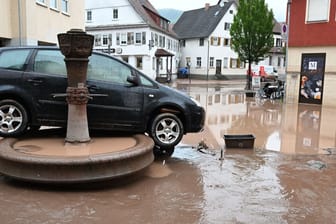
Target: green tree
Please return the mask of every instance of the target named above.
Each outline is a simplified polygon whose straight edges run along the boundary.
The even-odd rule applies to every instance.
[[[251,65],[253,62],[257,63],[264,59],[265,54],[268,53],[273,46],[273,35],[274,19],[273,11],[269,10],[264,0],[239,0],[239,3],[237,13],[234,17],[234,20],[230,30],[232,48],[238,53],[240,60],[248,63],[248,71],[251,71]],[[249,73],[247,75],[246,89],[251,90],[251,79]]]

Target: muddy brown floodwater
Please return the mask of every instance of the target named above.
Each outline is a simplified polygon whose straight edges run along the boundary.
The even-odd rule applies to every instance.
[[[130,177],[94,184],[58,186],[39,185],[15,181],[0,175],[0,211],[1,223],[122,223],[128,224],[151,223],[169,224],[174,223],[202,224],[281,223],[299,224],[308,223],[336,223],[336,149],[336,129],[333,116],[336,112],[336,108],[306,105],[296,105],[256,98],[248,98],[240,91],[245,84],[237,82],[231,83],[220,83],[187,85],[183,83],[177,83],[175,87],[186,92],[201,102],[207,110],[206,127],[203,133],[187,134],[176,148],[172,157],[158,159],[147,169]],[[223,134],[251,134],[255,136],[254,149],[226,149]],[[197,145],[202,139],[209,148],[197,151]]]

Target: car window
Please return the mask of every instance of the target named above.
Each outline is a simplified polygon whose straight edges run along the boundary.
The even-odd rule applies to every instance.
[[[147,86],[148,86],[152,87],[153,85],[153,83],[149,80],[150,79],[144,76],[140,75],[140,78],[142,85]]]
[[[128,84],[127,79],[127,77],[131,75],[132,73],[130,68],[124,64],[112,58],[101,55],[95,54],[93,54],[89,59],[88,71],[87,76],[88,74],[88,79],[90,79],[109,82],[120,84]]]
[[[66,68],[64,60],[64,57],[59,50],[39,50],[35,58],[34,64],[34,68],[33,68],[35,72],[51,74],[57,74],[61,75],[66,76],[67,72],[66,73]]]
[[[0,68],[3,68],[17,70],[23,70],[24,66],[25,63],[30,52],[30,49],[22,49],[18,50],[10,50],[3,51],[0,55]]]

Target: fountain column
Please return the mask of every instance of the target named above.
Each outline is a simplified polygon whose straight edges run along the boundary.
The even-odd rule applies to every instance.
[[[66,92],[66,98],[68,105],[68,112],[67,131],[65,141],[70,143],[83,142],[89,142],[90,138],[88,129],[87,112],[87,104],[89,97],[89,92],[86,86],[88,61],[89,62],[88,58],[92,53],[94,37],[85,33],[85,32],[79,29],[72,29],[66,33],[58,34],[58,40],[61,51],[65,58],[65,62],[67,71],[68,85]]]

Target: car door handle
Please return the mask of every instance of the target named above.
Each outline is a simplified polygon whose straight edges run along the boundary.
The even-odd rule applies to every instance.
[[[89,90],[94,92],[95,91],[99,90],[99,87],[98,87],[94,85],[90,86],[88,86],[88,88]]]
[[[43,80],[39,79],[29,79],[26,81],[34,84],[39,84],[43,83]]]

